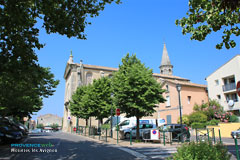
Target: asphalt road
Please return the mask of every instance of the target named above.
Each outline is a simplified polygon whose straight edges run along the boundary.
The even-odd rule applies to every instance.
[[[13,143],[2,146],[0,146],[0,159],[23,160],[132,160],[137,158],[130,154],[115,147],[111,147],[110,145],[103,144],[90,141],[83,137],[61,132],[57,132],[55,133],[46,133],[30,134],[28,138],[21,142],[15,142],[16,144]],[[26,145],[33,145],[30,147]],[[41,147],[37,146],[41,144]],[[25,145],[23,148],[23,144]]]

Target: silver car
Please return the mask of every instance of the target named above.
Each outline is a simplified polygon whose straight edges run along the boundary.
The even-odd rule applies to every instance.
[[[232,133],[231,134],[232,138],[240,138],[240,129],[239,129],[235,131],[230,132]]]
[[[139,135],[141,139],[142,137],[142,135],[145,130],[153,129],[157,127],[156,126],[152,124],[140,124],[139,127]],[[135,125],[134,127],[123,130],[124,131],[124,135],[125,139],[129,139],[130,137],[130,131],[132,131],[132,138],[136,138],[136,128],[137,128]]]

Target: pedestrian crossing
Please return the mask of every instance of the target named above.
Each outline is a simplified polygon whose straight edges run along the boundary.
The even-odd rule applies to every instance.
[[[162,148],[131,148],[135,151],[144,155],[148,157],[147,159],[158,160],[164,160],[171,156],[172,154],[177,152],[177,149],[174,147],[170,148],[166,148],[160,147]]]

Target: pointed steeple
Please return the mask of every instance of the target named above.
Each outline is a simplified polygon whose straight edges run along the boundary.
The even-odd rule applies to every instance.
[[[168,54],[165,42],[164,44],[162,56],[161,64],[159,68],[160,68],[160,72],[161,74],[172,75],[172,71],[173,65],[172,66],[168,55]]]
[[[71,63],[69,64],[73,63],[73,58],[72,51],[71,49],[71,54],[69,58],[68,63]]]

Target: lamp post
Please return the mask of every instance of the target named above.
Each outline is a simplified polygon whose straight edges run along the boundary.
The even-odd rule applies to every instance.
[[[112,115],[113,109],[112,111],[113,103],[111,106],[111,122],[110,127],[111,125],[111,132],[110,130],[111,135],[111,139],[113,137],[112,128]],[[111,94],[111,98],[113,98],[114,94],[112,92]]]
[[[182,85],[178,84],[177,83],[176,88],[178,92],[179,102],[179,106],[180,118],[181,132],[181,142],[182,140],[182,112],[181,107],[182,109],[181,104],[181,97],[180,96],[181,86]]]

